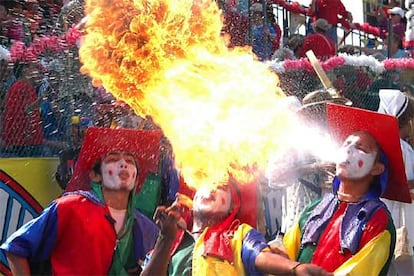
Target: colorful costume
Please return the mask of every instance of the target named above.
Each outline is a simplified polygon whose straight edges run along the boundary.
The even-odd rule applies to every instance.
[[[343,202],[331,194],[321,200],[317,200],[304,211],[297,225],[285,235],[284,242],[290,258],[303,262],[308,262],[322,267],[328,271],[344,274],[352,271],[356,275],[383,275],[388,269],[395,245],[395,229],[390,215],[384,203],[377,199],[367,199],[355,204]],[[324,210],[322,221],[318,216]]]
[[[177,250],[172,257],[168,270],[168,275],[254,275],[259,273],[255,267],[255,259],[260,252],[268,246],[263,236],[249,225],[245,224],[241,224],[235,230],[233,236],[230,240],[233,261],[231,262],[218,256],[206,255],[204,253],[205,251],[204,238],[207,232],[207,228],[196,241],[189,233],[185,233]]]
[[[318,265],[330,272],[334,272],[343,275],[383,275],[387,273],[393,255],[395,244],[395,228],[390,214],[386,206],[379,198],[382,196],[387,198],[406,202],[410,200],[399,144],[398,125],[394,117],[359,109],[336,105],[327,104],[328,123],[338,141],[342,141],[349,135],[359,130],[367,131],[372,135],[381,147],[380,158],[385,167],[384,172],[375,178],[368,192],[359,201],[354,203],[344,202],[338,199],[337,193],[341,184],[340,178],[336,177],[333,182],[333,193],[325,196],[322,200],[318,200],[309,205],[304,211],[297,225],[289,230],[283,239],[289,258]],[[343,118],[350,118],[347,122],[343,123]],[[386,137],[383,133],[387,133]]]
[[[159,147],[162,131],[141,131],[130,129],[119,129],[91,128],[87,129],[75,170],[67,188],[68,193],[52,202],[38,218],[33,219],[9,237],[7,241],[2,245],[1,249],[22,257],[26,257],[31,263],[31,274],[45,274],[51,272],[40,267],[50,262],[53,275],[104,275],[108,274],[119,275],[125,275],[130,270],[139,269],[138,264],[154,246],[159,232],[158,227],[142,214],[135,209],[137,199],[136,192],[140,190],[142,184],[147,174],[156,172],[160,154]],[[137,186],[130,192],[124,221],[119,232],[115,230],[115,219],[104,200],[100,184],[89,182],[89,174],[98,161],[108,153],[114,151],[125,151],[133,154],[139,172]]]
[[[266,241],[260,233],[244,222],[248,222],[253,225],[256,220],[256,212],[252,212],[256,207],[257,202],[256,187],[255,183],[246,184],[238,186],[233,182],[229,186],[233,203],[233,210],[228,216],[218,223],[204,229],[200,236],[196,239],[188,232],[179,229],[170,253],[171,258],[168,269],[168,275],[255,275],[259,273],[255,267],[255,261],[258,254],[268,248]]]
[[[99,184],[94,187],[95,192],[89,191],[82,191],[69,193],[54,201],[44,210],[40,216],[26,224],[16,232],[2,245],[1,249],[29,259],[32,264],[46,261],[50,258],[53,275],[80,275],[89,274],[104,275],[110,273],[126,273],[126,270],[136,267],[139,261],[144,259],[146,253],[152,249],[155,244],[159,228],[142,214],[132,208],[132,200],[129,206],[126,219],[125,235],[118,239],[114,227],[114,221],[107,207],[103,201]],[[32,274],[36,272],[32,266]]]

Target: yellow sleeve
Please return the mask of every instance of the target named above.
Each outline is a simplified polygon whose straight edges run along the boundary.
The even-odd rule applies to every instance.
[[[335,270],[334,275],[350,275],[348,276],[357,275],[362,275],[366,276],[373,275],[379,275],[387,261],[390,253],[389,251],[391,240],[391,236],[388,231],[384,231],[377,236],[368,243],[356,254],[348,260]]]
[[[298,222],[291,228],[286,232],[283,238],[283,244],[285,248],[286,252],[291,260],[296,260],[299,252],[301,239],[301,234]]]

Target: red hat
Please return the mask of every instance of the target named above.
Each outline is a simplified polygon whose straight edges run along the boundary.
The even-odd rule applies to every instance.
[[[345,140],[348,136],[357,131],[365,131],[369,133],[376,139],[387,159],[389,164],[388,169],[388,181],[385,181],[382,197],[393,200],[404,202],[411,203],[411,199],[407,182],[400,144],[399,129],[397,119],[393,116],[367,110],[340,105],[329,103],[327,105],[327,115],[328,123],[332,137],[337,141],[341,142]]]
[[[151,130],[119,129],[101,128],[91,127],[87,129],[80,153],[75,168],[74,173],[69,182],[66,191],[83,190],[89,190],[90,186],[89,173],[95,163],[106,154],[111,151],[124,151],[132,153],[138,163],[139,179],[138,185],[136,191],[139,192],[148,172],[157,173],[160,154],[160,140],[163,135],[161,131],[157,130],[153,131]]]

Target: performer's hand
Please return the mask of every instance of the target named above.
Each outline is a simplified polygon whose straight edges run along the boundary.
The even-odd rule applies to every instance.
[[[169,239],[173,240],[175,239],[178,227],[178,221],[180,220],[181,216],[179,212],[179,207],[177,204],[173,204],[173,205],[169,207],[161,206],[158,207],[154,215],[154,220],[156,224],[160,227],[161,233],[163,236]]]

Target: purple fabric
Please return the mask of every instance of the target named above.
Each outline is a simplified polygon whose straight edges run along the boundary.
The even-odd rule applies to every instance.
[[[355,204],[349,203],[345,211],[343,219],[341,223],[341,231],[340,235],[341,239],[341,249],[348,249],[353,254],[357,253],[362,232],[367,222],[378,209],[382,208],[386,208],[385,204],[377,198],[373,199],[367,197]],[[301,242],[302,246],[309,244],[315,244],[319,241],[320,236],[325,229],[337,208],[340,202],[338,198],[332,194],[329,194],[317,205],[310,215],[305,225]]]
[[[384,203],[383,203],[378,199],[374,200],[370,200],[362,201],[358,203],[354,204],[348,204],[347,208],[345,212],[341,226],[341,231],[340,235],[341,239],[341,248],[350,250],[351,253],[354,254],[358,251],[359,243],[362,233],[365,227],[369,220],[376,211],[382,207],[386,208]]]

